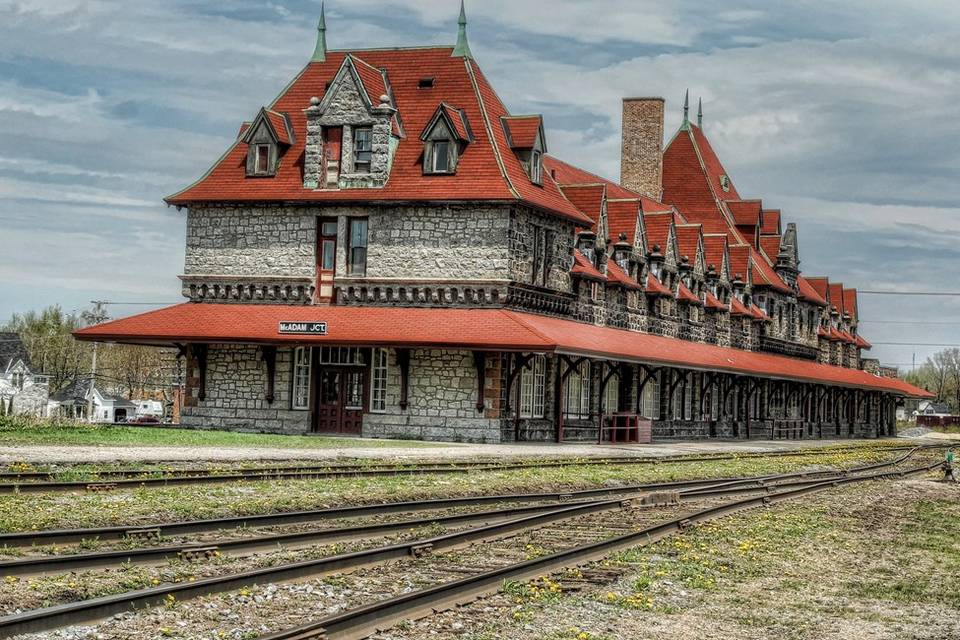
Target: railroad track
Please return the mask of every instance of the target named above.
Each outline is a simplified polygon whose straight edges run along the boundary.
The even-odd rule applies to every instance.
[[[928,472],[938,467],[940,462],[898,472],[884,472],[805,483],[793,488],[716,505],[633,531],[582,544],[541,557],[497,567],[458,579],[358,607],[299,626],[260,636],[260,640],[357,640],[385,630],[402,621],[423,618],[497,592],[508,582],[529,580],[599,560],[621,550],[649,545],[674,534],[681,533],[692,526],[748,509],[775,504],[846,484],[890,478],[899,478]]]
[[[0,638],[33,631],[40,631],[103,618],[123,611],[156,605],[171,597],[179,601],[213,593],[233,590],[251,584],[284,581],[347,571],[411,557],[419,557],[498,539],[523,531],[594,515],[635,508],[634,498],[621,496],[611,499],[586,500],[573,504],[560,504],[528,514],[514,514],[503,521],[423,539],[409,541],[316,559],[308,560],[183,583],[173,584],[34,610],[0,619]],[[758,498],[746,499],[751,504],[764,504],[777,496],[769,477],[759,482],[755,478],[720,481],[677,489],[680,499],[715,499],[740,494],[761,494]],[[827,478],[802,478],[800,474],[783,474],[775,480],[789,495],[800,495],[815,487],[825,488],[836,484],[901,474],[897,472],[867,473],[879,468],[889,468],[902,463],[918,451],[914,450],[891,461],[864,466],[857,471],[865,475],[839,473]],[[341,623],[323,619],[320,629],[341,629]],[[929,465],[908,470],[909,473],[919,473],[937,465]],[[401,611],[398,603],[392,603],[389,611]],[[408,609],[402,609],[405,617],[412,617]],[[356,627],[356,620],[352,619],[348,628]],[[319,634],[302,637],[324,637]]]
[[[87,480],[57,480],[66,472],[0,472],[0,494],[66,491],[107,491],[130,488],[160,487],[237,482],[345,478],[439,474],[462,474],[489,471],[501,471],[579,466],[690,463],[740,459],[793,457],[874,450],[881,451],[902,451],[916,448],[912,446],[879,446],[866,445],[768,452],[748,452],[691,456],[578,458],[511,462],[467,461],[436,462],[427,464],[389,465],[332,465],[267,467],[251,469],[187,469],[169,473],[146,470],[109,470],[91,474]],[[924,445],[930,447],[942,447],[946,445]]]
[[[155,539],[241,528],[257,528],[290,525],[371,516],[512,503],[565,502],[629,493],[689,488],[724,482],[760,482],[766,480],[814,477],[836,473],[831,470],[809,472],[805,471],[770,475],[686,480],[639,484],[595,489],[541,493],[487,495],[374,504],[347,507],[227,517],[226,518],[104,527],[14,532],[0,534],[0,547],[20,547],[69,544],[91,540],[106,541],[126,539]],[[927,447],[913,447],[895,460],[852,467],[846,473],[860,472],[899,463]]]

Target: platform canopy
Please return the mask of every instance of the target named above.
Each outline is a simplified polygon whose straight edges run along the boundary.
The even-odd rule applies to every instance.
[[[78,330],[74,335],[79,340],[166,346],[189,343],[214,343],[367,346],[403,348],[424,348],[555,353],[658,366],[665,366],[879,391],[910,397],[927,398],[932,394],[898,379],[882,377],[867,372],[788,357],[730,348],[502,309],[417,308],[195,303],[185,303]]]

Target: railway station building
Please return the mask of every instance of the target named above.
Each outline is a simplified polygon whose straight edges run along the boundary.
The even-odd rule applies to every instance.
[[[196,427],[287,433],[329,433],[455,441],[604,441],[625,424],[650,424],[655,438],[775,438],[876,437],[894,434],[897,404],[928,393],[880,373],[862,354],[871,347],[858,330],[857,292],[851,286],[802,273],[798,228],[761,200],[744,197],[709,143],[700,111],[693,119],[685,102],[683,123],[664,145],[664,99],[624,98],[620,183],[602,178],[550,153],[549,131],[540,115],[510,113],[470,52],[463,13],[456,46],[328,51],[322,18],[314,56],[276,99],[251,114],[226,152],[198,181],[165,200],[186,215],[186,251],[181,304],[77,331],[78,339],[176,347],[186,363],[186,399],[181,422]]]

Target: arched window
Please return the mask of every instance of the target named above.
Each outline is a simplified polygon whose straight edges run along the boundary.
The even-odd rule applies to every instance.
[[[652,420],[660,420],[660,390],[658,377],[654,375],[646,384],[643,389],[640,414]]]
[[[619,389],[620,381],[619,376],[614,374],[607,382],[604,392],[604,397],[602,410],[604,414],[611,414],[616,413],[619,409]]]

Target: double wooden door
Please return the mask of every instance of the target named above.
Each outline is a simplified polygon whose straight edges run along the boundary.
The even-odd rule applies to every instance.
[[[365,405],[366,372],[364,367],[352,366],[345,367],[321,365],[315,368],[314,385],[314,432],[322,433],[360,435]]]

